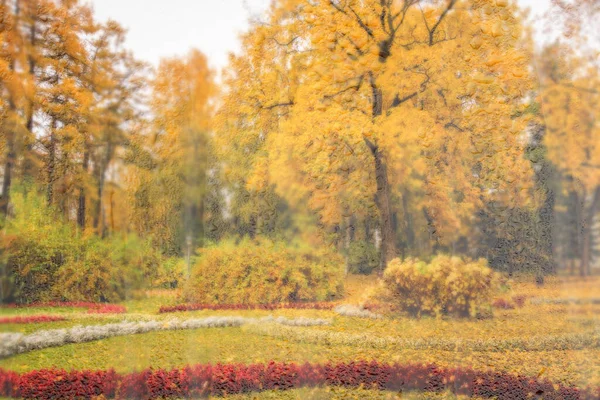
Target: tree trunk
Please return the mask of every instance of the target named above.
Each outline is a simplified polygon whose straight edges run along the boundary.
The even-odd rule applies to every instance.
[[[14,134],[10,134],[7,138],[7,145],[8,151],[4,167],[4,174],[2,188],[2,196],[0,202],[0,212],[5,216],[7,216],[9,207],[10,199],[10,194],[12,179],[12,172],[16,156],[14,149]]]
[[[377,191],[375,195],[375,202],[380,215],[381,243],[380,272],[384,270],[388,262],[395,258],[397,254],[395,240],[396,236],[392,220],[391,197],[391,193],[384,156],[378,146],[365,136],[364,140],[374,158],[374,162]],[[382,114],[383,110],[383,96],[382,91],[377,85],[374,77],[371,73],[370,78],[370,82],[372,93],[372,118],[374,119]]]
[[[409,209],[409,198],[410,194],[408,190],[405,189],[402,194],[402,201],[404,220],[404,227],[406,234],[406,239],[408,251],[409,255],[414,255],[415,237],[413,221],[412,216]]]
[[[82,182],[80,183],[78,204],[77,217],[77,222],[81,229],[85,229],[86,221],[86,196],[85,192],[84,183]],[[89,159],[89,151],[86,149],[84,152],[82,167],[84,175],[84,179],[88,171]]]
[[[29,42],[30,50],[28,55],[29,73],[29,78],[32,82],[32,86],[35,87],[35,75],[36,63],[33,54],[33,50],[36,45],[36,18],[34,13],[30,10],[28,12],[31,19],[31,24],[29,30]],[[23,180],[33,179],[35,174],[34,169],[35,167],[33,157],[34,156],[32,139],[32,141],[26,141],[22,167],[22,174]],[[35,109],[35,100],[32,98],[29,102],[26,112],[26,132],[30,137],[34,137],[33,129]]]
[[[600,186],[597,186],[592,196],[592,200],[590,205],[586,212],[582,213],[583,217],[581,222],[582,226],[582,246],[580,270],[581,277],[590,275],[591,271],[592,234],[592,224],[600,202]]]
[[[52,206],[54,198],[54,185],[56,170],[55,172],[56,162],[56,138],[55,134],[56,124],[56,120],[54,117],[52,120],[50,134],[50,140],[48,148],[48,158],[46,170],[47,174],[47,202],[48,206]]]
[[[350,232],[351,230],[350,217],[346,217],[346,236],[344,239],[344,245],[346,252],[346,269],[345,274],[348,275],[348,271],[350,271],[350,245],[351,237],[352,233]]]
[[[385,162],[382,154],[378,147],[373,145],[370,141],[366,141],[373,155],[375,168],[377,191],[375,195],[375,202],[380,215],[381,243],[381,255],[380,268],[382,272],[385,268],[388,262],[395,258],[397,254],[395,240],[395,232],[392,219],[392,214],[390,200],[391,194]]]

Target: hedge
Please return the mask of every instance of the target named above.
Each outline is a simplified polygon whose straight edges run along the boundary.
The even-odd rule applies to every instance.
[[[20,374],[0,369],[0,396],[40,400],[63,399],[89,399],[101,396],[105,399],[146,399],[193,398],[275,390],[286,390],[300,387],[337,386],[352,388],[361,387],[380,390],[441,392],[450,391],[456,394],[503,400],[536,398],[570,400],[591,400],[600,398],[600,388],[579,388],[555,384],[547,380],[492,371],[477,371],[467,368],[441,368],[435,365],[411,364],[407,365],[362,361],[334,364],[310,364],[278,363],[272,361],[266,364],[237,364],[195,365],[173,370],[149,369],[124,375],[120,375],[113,371],[70,371],[51,369],[38,370]]]

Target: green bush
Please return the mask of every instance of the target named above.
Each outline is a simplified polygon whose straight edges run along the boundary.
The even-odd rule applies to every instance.
[[[381,296],[396,308],[413,316],[430,315],[450,315],[460,317],[474,316],[485,313],[489,306],[497,280],[497,275],[487,266],[487,262],[482,259],[477,261],[465,260],[455,257],[441,255],[434,258],[428,263],[414,259],[408,259],[403,262],[399,259],[395,259],[390,262],[383,275]]]
[[[236,245],[230,242],[222,243],[216,246],[199,250],[201,254],[196,261],[183,292],[184,301],[199,303],[234,304],[250,304],[307,301],[319,301],[330,300],[341,295],[344,270],[344,261],[339,255],[323,249],[309,250],[263,240],[259,242],[244,241]]]
[[[166,259],[160,264],[153,282],[153,287],[160,288],[175,288],[180,287],[186,276],[187,272],[187,266],[185,258],[171,257]]]
[[[65,262],[68,256],[77,251],[77,243],[76,232],[72,227],[54,219],[51,210],[46,207],[45,200],[34,191],[14,190],[11,194],[11,201],[14,212],[14,216],[6,220],[4,228],[0,236],[2,255],[2,302],[26,302],[47,301],[52,299],[51,289],[56,283],[56,272]]]
[[[56,274],[56,283],[53,288],[53,297],[57,299],[72,301],[116,302],[131,297],[135,290],[145,287],[160,264],[160,254],[152,248],[149,242],[144,241],[132,235],[101,240],[97,237],[93,236],[81,241],[79,251],[68,257],[64,265],[59,268]]]
[[[355,241],[350,244],[348,252],[348,256],[349,272],[357,274],[369,274],[379,266],[379,253],[374,244],[366,241]]]
[[[148,243],[133,235],[103,239],[93,235],[82,235],[71,222],[55,217],[56,213],[46,206],[45,199],[33,190],[15,190],[11,193],[14,216],[6,220],[4,229],[0,235],[0,248],[2,256],[0,260],[0,301],[6,302],[26,303],[55,300],[118,301],[127,297],[127,291],[141,288],[156,270],[161,257]]]

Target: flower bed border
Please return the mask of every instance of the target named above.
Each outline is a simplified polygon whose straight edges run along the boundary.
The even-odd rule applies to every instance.
[[[19,324],[40,323],[49,322],[64,321],[67,319],[63,316],[43,315],[34,315],[30,316],[22,316],[4,317],[0,317],[0,324]]]
[[[61,302],[59,301],[51,301],[49,302],[38,302],[26,304],[11,304],[1,305],[5,308],[30,308],[37,307],[41,308],[52,307],[86,308],[88,313],[92,314],[115,313],[127,313],[126,307],[118,304],[106,303],[99,303],[76,301]]]
[[[338,304],[331,302],[323,302],[303,303],[300,302],[296,303],[282,303],[260,304],[180,304],[169,306],[161,306],[158,313],[167,313],[188,311],[211,310],[265,310],[288,309],[304,309],[327,310],[331,310]]]
[[[330,324],[331,320],[307,318],[303,317],[290,319],[283,317],[274,317],[270,316],[259,318],[251,318],[235,316],[211,317],[180,320],[175,318],[168,321],[140,321],[134,322],[124,321],[117,323],[111,323],[99,325],[77,326],[60,329],[41,330],[25,335],[21,333],[0,333],[0,358],[6,358],[18,354],[51,347],[60,347],[68,344],[89,342],[119,336],[147,333],[157,331],[228,327],[236,327],[246,324],[258,324],[262,323],[295,326],[309,326]]]
[[[211,364],[187,366],[180,369],[151,369],[120,375],[113,370],[103,371],[68,371],[55,369],[42,369],[21,374],[0,369],[0,395],[6,397],[43,400],[93,398],[100,395],[107,399],[136,399],[193,398],[275,390],[288,390],[301,387],[338,386],[352,388],[363,387],[371,389],[402,391],[452,392],[456,394],[503,400],[534,398],[574,400],[600,400],[600,388],[579,388],[552,383],[548,380],[494,371],[478,371],[468,368],[442,368],[432,364],[391,364],[374,361],[361,361],[333,364],[312,364],[278,363],[272,361],[266,364]]]

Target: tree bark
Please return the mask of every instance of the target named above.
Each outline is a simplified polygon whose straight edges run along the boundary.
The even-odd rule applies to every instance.
[[[375,202],[380,215],[381,241],[381,248],[380,269],[383,271],[389,261],[396,257],[397,253],[395,241],[396,234],[393,226],[391,206],[390,202],[391,194],[384,157],[379,148],[366,139],[365,139],[369,147],[374,158],[377,191],[375,195]]]
[[[29,78],[35,83],[35,73],[36,63],[32,53],[36,45],[36,16],[29,10],[30,16],[32,20],[30,27],[30,50],[28,55],[29,73]],[[33,155],[33,145],[30,143],[26,143],[25,148],[25,152],[23,160],[22,175],[25,181],[26,180],[34,177],[34,163],[32,159]],[[29,135],[33,136],[34,112],[35,114],[34,105],[34,99],[30,99],[26,114],[26,130]]]
[[[404,221],[404,227],[406,234],[406,238],[408,253],[411,254],[414,252],[415,238],[413,219],[409,209],[409,201],[410,192],[405,189],[402,193],[402,201]]]
[[[591,273],[591,265],[592,239],[592,228],[593,220],[600,204],[600,186],[597,186],[593,194],[591,203],[589,207],[583,215],[583,218],[581,222],[582,228],[582,246],[580,270],[581,276],[589,276]]]
[[[375,202],[380,215],[380,226],[382,238],[381,243],[380,272],[384,270],[388,262],[395,258],[397,253],[395,240],[396,238],[396,233],[393,226],[391,204],[390,205],[391,193],[384,156],[378,146],[365,137],[364,140],[374,158],[374,162],[377,191],[375,195]],[[383,110],[383,100],[382,90],[378,88],[372,74],[370,78],[370,83],[372,91],[372,118],[374,119],[382,114]]]
[[[86,197],[85,188],[83,182],[80,183],[78,204],[77,217],[77,222],[81,229],[85,229],[86,221]],[[87,174],[89,163],[89,152],[87,149],[84,151],[83,162],[82,167],[84,174]]]
[[[7,136],[7,145],[8,151],[4,167],[4,174],[2,188],[2,196],[0,202],[0,212],[5,216],[9,215],[8,214],[10,199],[10,194],[12,179],[12,172],[16,155],[14,149],[14,133]]]
[[[48,206],[52,206],[54,198],[54,185],[56,170],[55,172],[56,164],[56,138],[55,134],[56,124],[56,120],[54,117],[51,124],[50,139],[48,149],[48,159],[46,168],[47,176],[47,202]]]

